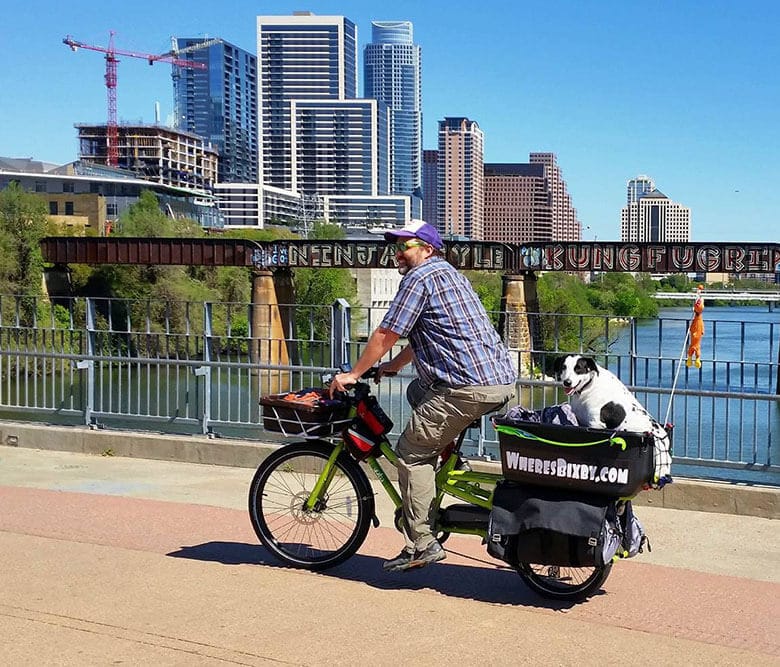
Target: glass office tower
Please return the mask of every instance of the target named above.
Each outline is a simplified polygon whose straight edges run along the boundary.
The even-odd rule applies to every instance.
[[[644,175],[640,175],[635,178],[631,179],[627,182],[627,204],[631,204],[636,202],[644,196],[654,191],[655,189],[655,184],[651,177]]]
[[[385,103],[390,109],[390,180],[392,193],[412,196],[413,216],[420,217],[422,213],[421,191],[422,163],[421,48],[413,43],[413,27],[410,21],[374,21],[372,25],[372,42],[364,48],[364,96]]]
[[[260,65],[259,78],[259,107],[260,179],[264,184],[289,190],[293,188],[294,170],[292,145],[291,104],[292,100],[343,100],[357,98],[357,30],[355,24],[343,16],[320,16],[307,12],[297,12],[289,16],[257,16],[257,52]]]
[[[257,80],[257,67],[256,56],[223,40],[199,38],[175,38],[176,51],[181,58],[206,64],[206,69],[192,69],[173,66],[173,73],[176,128],[202,136],[217,150],[219,159],[218,181],[226,183],[256,183],[258,179]]]

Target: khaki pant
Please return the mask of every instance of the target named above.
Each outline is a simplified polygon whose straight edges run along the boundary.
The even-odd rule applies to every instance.
[[[435,470],[438,457],[448,444],[458,436],[469,424],[483,415],[499,408],[514,396],[514,385],[472,386],[456,388],[435,385],[426,389],[416,379],[408,386],[407,397],[413,409],[410,419],[398,441],[397,452],[399,456],[398,476],[405,522],[406,549],[422,551],[434,541],[430,526],[430,509],[435,496]]]

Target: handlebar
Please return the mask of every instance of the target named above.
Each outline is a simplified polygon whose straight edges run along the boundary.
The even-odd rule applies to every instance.
[[[366,370],[359,378],[363,380],[367,380],[376,379],[379,370],[379,366],[375,366]],[[328,387],[333,379],[334,373],[332,372],[327,372],[321,376],[323,384]],[[345,363],[339,367],[338,372],[343,373],[351,372],[351,364]],[[382,375],[388,377],[392,377],[398,374],[394,371],[383,371]]]

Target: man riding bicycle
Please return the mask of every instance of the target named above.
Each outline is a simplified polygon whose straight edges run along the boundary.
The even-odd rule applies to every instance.
[[[379,365],[375,381],[379,382],[383,375],[394,374],[413,361],[418,376],[406,391],[413,412],[398,442],[398,475],[403,507],[405,545],[399,556],[383,563],[386,571],[402,571],[442,560],[447,556],[431,532],[429,510],[435,495],[435,468],[439,454],[474,420],[506,403],[513,396],[517,374],[507,351],[468,280],[446,261],[443,255],[444,243],[435,227],[420,220],[413,220],[404,228],[385,233],[385,239],[394,242],[399,273],[403,276],[397,293],[380,325],[372,333],[363,352],[350,372],[336,374],[329,391],[344,391],[387,354],[402,336],[410,342],[393,359]]]

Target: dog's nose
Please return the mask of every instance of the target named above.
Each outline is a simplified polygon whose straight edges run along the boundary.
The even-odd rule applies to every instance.
[[[570,385],[572,384],[571,380],[566,379],[566,380],[563,381],[563,385],[566,387],[572,386]]]

